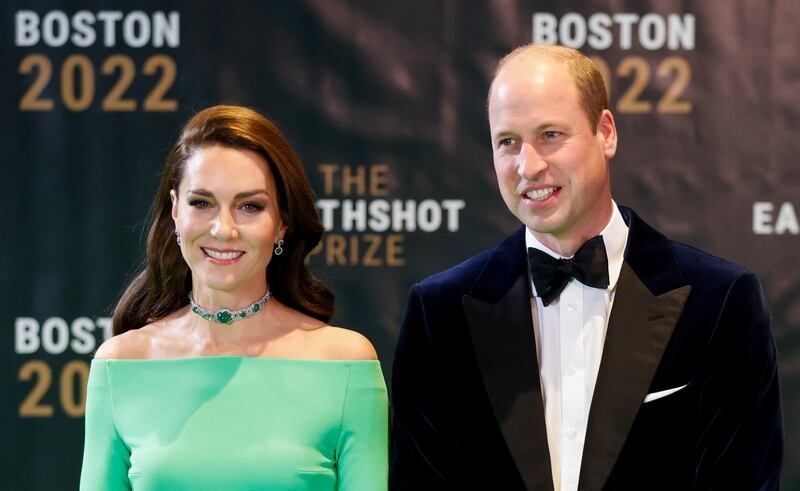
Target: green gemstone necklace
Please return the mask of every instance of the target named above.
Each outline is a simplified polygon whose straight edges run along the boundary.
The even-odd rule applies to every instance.
[[[254,315],[260,312],[269,301],[271,297],[271,293],[268,289],[267,292],[258,300],[253,303],[249,306],[238,310],[232,310],[224,308],[213,311],[207,310],[201,307],[194,301],[191,290],[188,294],[192,312],[207,320],[226,325],[232,324],[234,322]]]

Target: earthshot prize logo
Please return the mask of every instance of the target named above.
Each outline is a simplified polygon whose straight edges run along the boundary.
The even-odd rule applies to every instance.
[[[399,267],[405,265],[405,241],[407,233],[418,232],[430,233],[443,229],[449,232],[458,232],[460,224],[460,214],[467,204],[464,199],[390,199],[390,166],[386,164],[358,165],[324,163],[316,166],[323,178],[323,197],[317,200],[316,205],[326,232],[321,243],[312,253],[312,261],[314,256],[321,258],[326,266],[334,266]]]

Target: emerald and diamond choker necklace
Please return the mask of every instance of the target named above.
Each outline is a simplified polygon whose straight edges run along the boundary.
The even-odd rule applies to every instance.
[[[207,320],[225,325],[229,325],[236,321],[255,315],[260,312],[269,301],[271,297],[271,293],[268,289],[267,292],[258,300],[253,303],[249,306],[238,310],[233,310],[222,308],[215,311],[210,311],[203,308],[194,301],[191,290],[188,294],[192,312]]]

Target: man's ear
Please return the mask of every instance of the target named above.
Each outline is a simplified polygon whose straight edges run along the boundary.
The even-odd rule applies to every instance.
[[[603,110],[599,119],[597,126],[597,133],[602,139],[604,154],[609,159],[615,155],[617,147],[617,131],[615,121],[612,113],[608,110]]]

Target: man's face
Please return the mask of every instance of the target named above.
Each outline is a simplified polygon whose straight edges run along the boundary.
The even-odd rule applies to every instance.
[[[489,120],[492,140],[494,164],[502,197],[510,210],[542,243],[559,252],[598,234],[610,219],[612,210],[608,164],[616,149],[616,131],[612,114],[604,110],[594,133],[586,111],[581,107],[577,89],[565,66],[559,62],[539,60],[511,60],[500,72],[494,82],[489,102]]]

